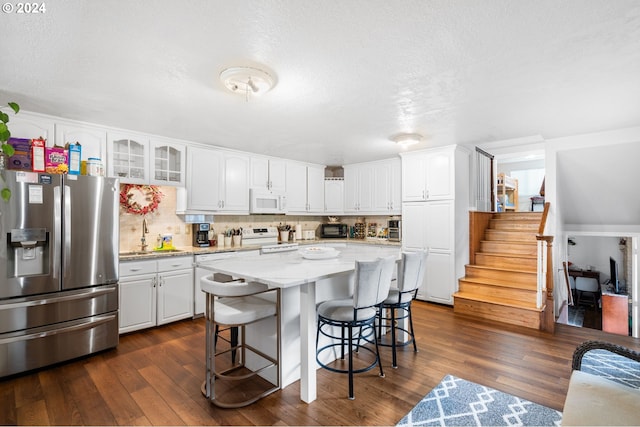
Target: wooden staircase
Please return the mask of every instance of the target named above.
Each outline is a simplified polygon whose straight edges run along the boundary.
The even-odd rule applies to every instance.
[[[537,298],[537,242],[536,237],[541,220],[542,214],[538,212],[505,212],[489,214],[483,236],[478,237],[475,243],[471,242],[470,264],[465,266],[465,277],[459,279],[459,291],[454,294],[454,312],[542,330],[544,306],[538,309],[536,302]]]

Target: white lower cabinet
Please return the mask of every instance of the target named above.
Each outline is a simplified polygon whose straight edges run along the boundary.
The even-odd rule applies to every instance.
[[[454,231],[453,201],[437,201],[435,202],[425,202],[405,203],[403,209],[403,249],[408,250],[428,250],[426,269],[423,284],[418,288],[417,299],[432,301],[445,304],[453,304],[452,294],[456,291],[456,284],[454,254]]]
[[[188,255],[183,257],[170,257],[138,261],[125,261],[120,263],[120,282],[119,333],[125,333],[192,317],[193,313],[193,257]]]
[[[120,278],[119,307],[119,332],[124,333],[146,328],[152,327],[156,325],[156,285],[157,273],[152,273]]]

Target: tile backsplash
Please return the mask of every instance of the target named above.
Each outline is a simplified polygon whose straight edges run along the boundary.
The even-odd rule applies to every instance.
[[[177,247],[192,247],[192,237],[191,224],[186,224],[181,216],[176,215],[176,187],[162,186],[159,188],[163,195],[156,211],[145,216],[128,213],[121,206],[120,213],[120,252],[139,250],[141,243],[143,218],[146,218],[149,232],[146,236],[146,241],[149,249],[155,248],[157,235],[171,234],[173,238],[173,244]],[[327,222],[327,216],[267,215],[222,215],[216,214],[211,225],[216,234],[229,229],[275,226],[282,224],[296,225],[300,224],[303,230],[316,230],[320,224]],[[385,227],[389,216],[371,216],[365,218],[366,222],[378,224],[378,228]],[[348,225],[354,225],[359,217],[343,217],[339,221]]]

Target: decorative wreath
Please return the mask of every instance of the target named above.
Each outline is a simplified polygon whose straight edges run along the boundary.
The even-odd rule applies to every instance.
[[[120,197],[120,203],[127,213],[143,215],[156,211],[164,194],[159,190],[157,186],[150,185],[124,184],[121,186]]]

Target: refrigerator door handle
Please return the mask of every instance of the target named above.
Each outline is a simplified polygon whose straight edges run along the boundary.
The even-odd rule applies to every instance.
[[[68,295],[56,296],[56,294],[52,294],[52,296],[45,298],[35,298],[24,301],[16,302],[0,302],[0,311],[5,310],[13,310],[17,308],[40,306],[47,304],[54,304],[68,301],[95,298],[115,292],[118,287],[112,287],[99,289],[91,288],[85,291]]]
[[[62,222],[61,202],[62,198],[60,186],[55,186],[53,190],[54,204],[53,213],[54,211],[53,250],[53,270],[52,274],[53,278],[57,278],[60,276],[61,256],[61,231],[62,227],[61,220]]]
[[[105,315],[94,317],[87,321],[80,324],[39,332],[5,338],[0,338],[0,346],[14,342],[24,341],[42,338],[53,335],[66,333],[74,331],[94,328],[100,324],[108,322],[112,320],[116,317],[116,314],[109,314]]]
[[[64,210],[64,256],[63,254],[64,270],[66,271],[70,271],[71,237],[71,191],[70,187],[65,185]]]

